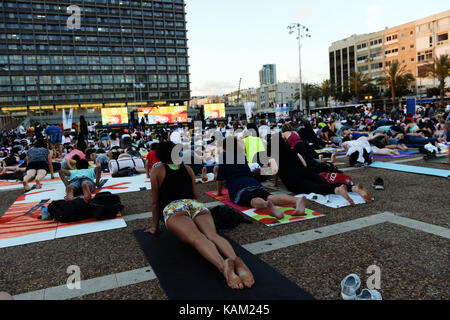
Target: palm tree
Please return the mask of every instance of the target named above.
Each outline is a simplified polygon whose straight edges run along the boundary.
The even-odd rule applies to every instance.
[[[323,98],[324,96],[325,105],[328,106],[328,100],[332,93],[332,84],[330,80],[324,80],[321,85],[321,91]]]
[[[389,67],[384,70],[384,76],[378,79],[377,80],[380,85],[385,85],[390,89],[392,100],[393,105],[395,105],[396,94],[401,88],[405,88],[409,87],[411,83],[415,81],[414,75],[406,70],[406,65],[400,65],[398,61],[393,61]]]
[[[434,64],[429,67],[427,71],[427,76],[431,75],[432,76],[437,79],[440,83],[439,87],[440,91],[441,103],[442,107],[444,105],[445,87],[445,81],[447,77],[450,77],[450,58],[448,54],[445,54],[435,58]]]
[[[306,102],[306,111],[309,116],[310,113],[310,102],[316,95],[317,90],[315,85],[314,84],[306,83],[302,85],[302,97]],[[295,99],[296,101],[299,100],[299,94],[296,94]]]
[[[358,72],[354,73],[353,73],[350,79],[350,84],[352,92],[354,93],[357,101],[358,104],[360,100],[360,95],[366,88],[369,85],[370,81],[363,73]]]

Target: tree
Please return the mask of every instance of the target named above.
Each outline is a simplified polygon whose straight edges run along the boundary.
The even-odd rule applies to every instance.
[[[439,81],[440,85],[439,85],[441,105],[444,105],[445,89],[445,81],[447,77],[450,77],[450,58],[448,54],[446,54],[435,58],[434,64],[428,68],[427,76],[430,75],[437,79]]]
[[[366,77],[367,76],[362,73],[358,72],[354,73],[353,73],[350,79],[351,92],[353,93],[357,101],[355,102],[359,103],[360,99],[360,94],[365,91],[370,82],[370,79]]]
[[[311,100],[315,100],[318,94],[318,90],[316,85],[308,83],[306,83],[302,85],[302,96],[306,103],[306,112],[309,116],[310,112],[310,102]],[[296,101],[299,100],[299,94],[296,94],[295,99]]]
[[[398,61],[393,61],[389,67],[384,69],[384,76],[383,76],[377,80],[380,85],[384,85],[388,87],[390,91],[393,105],[395,105],[397,94],[402,95],[402,93],[399,93],[399,89],[409,88],[410,84],[415,81],[414,75],[406,70],[406,65],[400,65]]]
[[[324,98],[325,104],[327,107],[329,98],[332,94],[332,84],[330,80],[324,80],[321,85],[321,93]]]

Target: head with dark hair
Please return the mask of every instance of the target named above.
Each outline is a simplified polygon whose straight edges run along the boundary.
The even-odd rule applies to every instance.
[[[166,142],[164,142],[160,143],[156,151],[156,154],[158,158],[162,163],[167,164],[171,164],[173,163],[172,158],[172,152],[175,147],[174,143],[170,141]]]
[[[84,116],[82,114],[79,119],[80,119],[80,124],[82,124],[83,125],[87,123]]]
[[[39,139],[35,142],[34,147],[37,148],[48,148],[47,142],[43,139]]]
[[[309,121],[305,119],[304,121],[303,119],[303,126],[306,128],[313,129],[311,124],[310,121]]]
[[[88,169],[89,167],[89,162],[85,159],[79,159],[81,160],[77,161],[76,166],[77,170],[79,170]]]
[[[285,123],[282,127],[282,133],[289,132],[295,131],[294,130],[291,124],[289,123]]]
[[[159,143],[152,143],[150,147],[151,151],[156,151],[158,149]]]

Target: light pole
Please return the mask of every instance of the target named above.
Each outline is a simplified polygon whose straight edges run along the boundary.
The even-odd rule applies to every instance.
[[[293,34],[297,31],[297,37],[299,48],[299,106],[301,111],[303,112],[303,103],[302,84],[302,73],[301,52],[301,38],[305,37],[306,38],[311,38],[311,35],[309,33],[309,29],[299,23],[293,23],[288,26],[289,34]]]
[[[39,106],[40,118],[41,126],[42,124],[42,110],[40,94],[40,89],[39,76],[37,76],[36,78],[35,76],[36,91],[37,89],[38,100]]]

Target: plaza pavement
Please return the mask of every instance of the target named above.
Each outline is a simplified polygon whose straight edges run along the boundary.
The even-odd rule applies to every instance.
[[[242,224],[234,230],[223,232],[228,236],[245,247],[286,277],[309,292],[318,299],[331,300],[340,300],[340,282],[347,274],[356,273],[361,277],[363,289],[369,276],[366,272],[369,266],[376,265],[381,268],[381,293],[385,300],[439,299],[444,301],[450,297],[449,286],[450,272],[448,267],[450,230],[450,179],[369,168],[347,168],[346,172],[355,182],[365,184],[375,199],[374,203],[360,206],[335,209],[308,202],[308,207],[326,215],[325,217],[269,228],[255,221],[251,224]],[[123,214],[127,224],[127,228],[2,249],[0,249],[0,291],[7,291],[19,299],[66,299],[163,300],[167,298],[133,234],[134,230],[148,228],[151,224],[151,191],[143,191],[120,195],[125,208]],[[66,271],[71,264],[81,267],[82,290],[67,290],[66,283],[69,276]],[[0,217],[22,192],[17,191],[0,192]],[[216,189],[216,183],[197,185],[201,200],[211,207],[221,204],[204,193]],[[428,163],[416,156],[394,162],[449,170],[449,165]],[[377,176],[385,181],[386,191],[374,191],[371,185]],[[275,192],[285,192],[282,185]],[[393,161],[388,159],[377,159],[377,161]],[[346,157],[338,160],[347,162]]]

